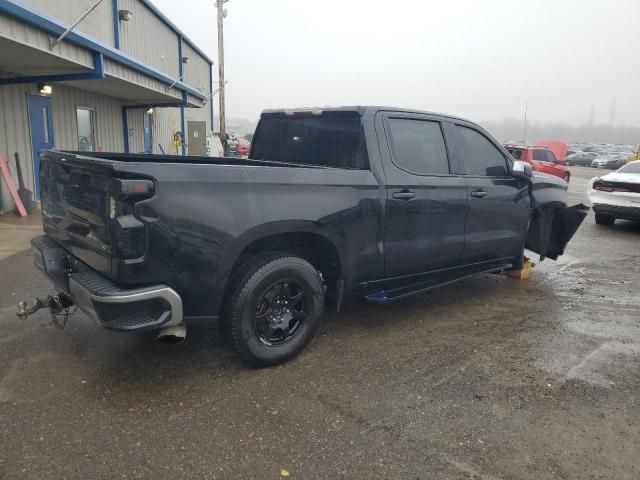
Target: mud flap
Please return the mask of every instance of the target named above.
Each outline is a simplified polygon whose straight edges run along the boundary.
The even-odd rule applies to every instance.
[[[587,215],[590,208],[582,204],[578,204],[571,207],[563,206],[544,206],[535,210],[532,218],[526,244],[526,248],[540,255],[540,261],[547,257],[555,260],[564,253],[567,244],[573,236]]]

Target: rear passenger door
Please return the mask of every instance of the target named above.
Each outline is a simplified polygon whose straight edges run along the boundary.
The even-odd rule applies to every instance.
[[[514,259],[521,253],[526,237],[530,211],[530,201],[527,185],[510,175],[510,166],[506,156],[496,142],[479,129],[472,125],[459,124],[455,126],[458,150],[461,154],[463,171],[465,175],[469,205],[469,211],[466,223],[463,262],[468,265],[472,264],[497,263],[504,259]]]
[[[447,147],[444,123],[436,116],[384,113],[382,122],[385,134],[380,143],[386,181],[385,261],[386,277],[396,277],[433,271],[459,265],[464,246],[464,229],[467,206],[466,182],[460,174],[457,160],[453,151]]]

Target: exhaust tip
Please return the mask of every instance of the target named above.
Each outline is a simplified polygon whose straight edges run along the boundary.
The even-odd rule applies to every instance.
[[[157,338],[158,342],[169,344],[178,344],[183,342],[186,338],[186,327],[184,323],[174,326],[166,327],[161,330]]]

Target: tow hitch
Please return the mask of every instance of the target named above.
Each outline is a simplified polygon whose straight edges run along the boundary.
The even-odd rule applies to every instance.
[[[52,323],[58,328],[64,328],[69,317],[75,313],[74,303],[70,297],[64,293],[58,293],[60,294],[50,295],[45,299],[35,298],[31,304],[24,301],[18,303],[18,307],[17,316],[25,321],[29,316],[42,309],[48,308],[50,312]]]

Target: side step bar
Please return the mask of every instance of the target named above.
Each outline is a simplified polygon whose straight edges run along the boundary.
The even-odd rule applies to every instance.
[[[440,282],[436,280],[421,282],[405,287],[386,290],[381,290],[365,295],[365,299],[369,302],[379,304],[385,304],[417,294],[427,292],[431,290],[445,286],[483,274],[500,272],[511,268],[512,264],[506,264],[495,266],[490,269],[477,272],[451,280]]]

